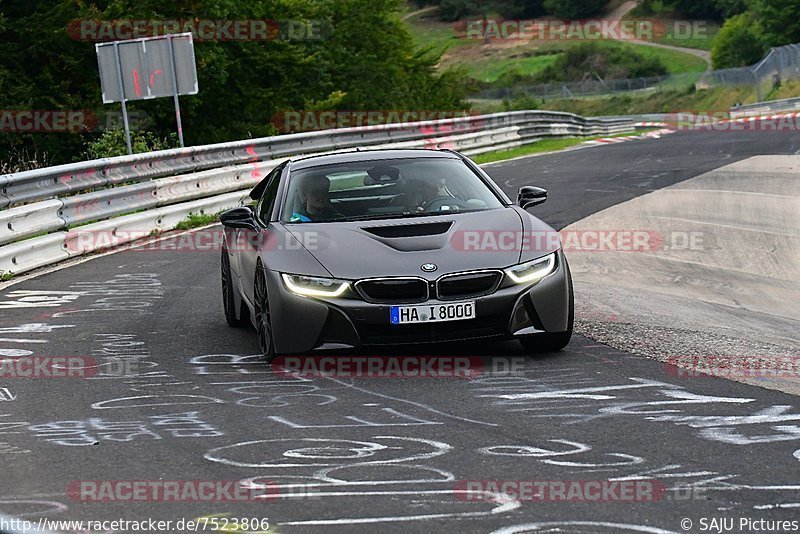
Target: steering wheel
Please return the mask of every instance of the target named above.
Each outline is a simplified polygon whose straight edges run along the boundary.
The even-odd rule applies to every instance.
[[[426,202],[422,205],[422,211],[425,212],[452,211],[457,211],[468,208],[468,205],[464,202],[451,196],[438,196]],[[449,206],[449,210],[441,210],[445,206]]]
[[[389,201],[388,206],[405,206],[405,203],[408,195],[405,193],[401,193],[395,196]]]

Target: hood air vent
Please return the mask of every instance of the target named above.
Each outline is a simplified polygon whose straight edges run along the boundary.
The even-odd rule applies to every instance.
[[[363,227],[361,229],[369,233],[379,237],[386,238],[418,237],[444,234],[449,230],[453,223],[452,221],[416,224],[409,224],[385,226]]]

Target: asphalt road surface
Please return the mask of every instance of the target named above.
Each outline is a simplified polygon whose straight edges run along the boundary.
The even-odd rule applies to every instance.
[[[675,368],[576,336],[564,352],[528,359],[516,343],[453,345],[392,352],[399,355],[470,357],[476,374],[468,378],[313,377],[287,375],[259,362],[254,332],[227,328],[221,316],[218,251],[128,250],[24,281],[0,291],[0,356],[84,356],[100,365],[85,371],[89,378],[0,378],[0,512],[29,520],[171,520],[173,532],[177,521],[202,518],[198,532],[246,518],[266,520],[271,532],[700,532],[732,522],[732,532],[791,530],[773,521],[796,519],[800,498],[800,403],[791,395],[720,379],[679,376]],[[535,212],[557,229],[617,203],[756,154],[794,154],[800,147],[800,135],[788,132],[684,133],[490,165],[487,171],[512,194],[522,184],[537,184],[550,190],[550,199]],[[163,485],[180,481],[245,481],[248,500],[165,500],[152,492],[131,496],[120,482],[139,480]],[[120,359],[136,364],[128,369],[117,369]],[[538,493],[519,481],[537,481]]]

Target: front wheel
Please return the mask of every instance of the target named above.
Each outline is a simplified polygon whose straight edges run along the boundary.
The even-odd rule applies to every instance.
[[[526,351],[533,354],[549,352],[556,352],[567,346],[572,336],[574,323],[574,297],[573,284],[570,269],[564,258],[569,293],[568,302],[568,327],[566,331],[562,332],[537,334],[525,336],[518,339]]]
[[[267,289],[266,274],[263,268],[259,265],[256,272],[254,292],[255,300],[255,315],[259,347],[266,362],[272,362],[277,356],[274,349],[274,341],[268,297]]]
[[[238,318],[236,312],[236,299],[234,292],[230,262],[227,249],[223,248],[221,258],[221,278],[223,305],[224,314],[227,324],[232,327],[241,327],[245,325],[243,318]]]

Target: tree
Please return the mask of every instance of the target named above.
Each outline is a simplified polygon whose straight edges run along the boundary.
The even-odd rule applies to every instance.
[[[562,19],[580,19],[594,16],[603,13],[606,5],[606,0],[544,0],[543,4],[546,11],[553,16]]]
[[[87,110],[100,114],[119,111],[119,105],[102,105],[94,41],[72,39],[68,30],[72,20],[256,20],[292,21],[296,25],[313,21],[323,32],[296,39],[284,32],[266,40],[194,40],[200,94],[180,98],[186,143],[193,145],[265,136],[277,133],[271,121],[276,112],[306,109],[310,106],[335,105],[347,111],[402,109],[463,110],[465,87],[455,72],[436,72],[437,55],[417,52],[398,14],[400,0],[330,0],[315,2],[308,0],[138,0],[134,2],[110,2],[3,0],[0,28],[5,34],[0,43],[0,109],[37,110]],[[87,145],[101,134],[0,132],[0,156],[8,150],[47,153],[56,164],[81,159]],[[163,139],[176,130],[171,98],[131,102],[129,109],[148,115],[155,138]]]
[[[675,0],[674,4],[674,8],[681,16],[692,19],[708,19],[717,21],[721,21],[723,18],[722,10],[720,9],[718,0]]]
[[[490,0],[486,1],[478,0],[427,0],[423,3],[437,6],[439,19],[445,21],[454,21],[464,19],[469,17],[486,16],[491,13],[498,13],[501,17],[512,18],[531,18],[543,15],[545,11],[543,6],[544,0]]]
[[[765,42],[772,47],[800,42],[800,3],[796,0],[753,0],[751,8],[761,25]]]
[[[742,13],[731,18],[726,21],[714,39],[711,51],[713,67],[717,69],[749,66],[760,60],[767,49],[759,30],[758,25],[754,23],[752,14]]]
[[[747,0],[716,0],[715,3],[717,8],[724,18],[727,19],[744,12],[747,11]]]

